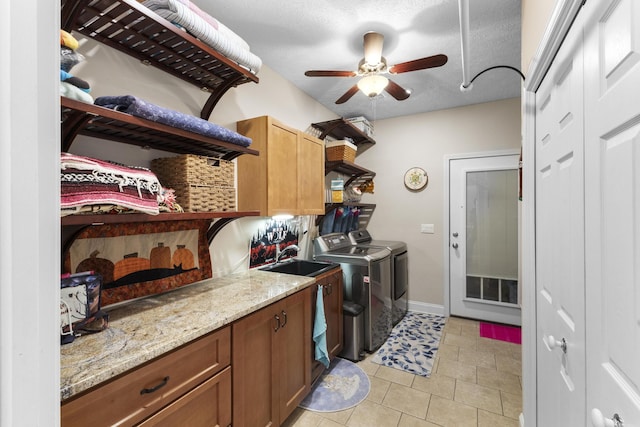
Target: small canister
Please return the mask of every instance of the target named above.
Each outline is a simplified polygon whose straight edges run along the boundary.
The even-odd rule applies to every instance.
[[[331,179],[331,199],[332,203],[343,203],[343,195],[344,183],[343,179]]]

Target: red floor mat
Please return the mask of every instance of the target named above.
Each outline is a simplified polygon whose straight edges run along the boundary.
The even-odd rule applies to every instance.
[[[521,327],[502,325],[498,324],[481,322],[479,331],[481,337],[489,338],[514,343],[521,344]]]

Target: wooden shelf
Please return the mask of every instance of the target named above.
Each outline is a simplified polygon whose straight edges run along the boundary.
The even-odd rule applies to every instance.
[[[155,122],[110,109],[61,97],[62,140],[62,151],[68,151],[74,140],[78,134],[130,144],[183,154],[194,154],[231,160],[236,157],[243,154],[258,155],[258,151],[238,145],[222,141]]]
[[[258,216],[259,211],[244,211],[238,212],[235,211],[231,212],[212,212],[162,213],[158,215],[152,215],[140,213],[114,214],[88,214],[68,215],[61,218],[61,226],[82,225],[95,225],[124,223],[147,222],[184,220],[211,219],[228,218],[236,218],[248,216]]]
[[[310,125],[321,132],[321,134],[318,138],[323,140],[328,136],[341,140],[347,137],[351,139],[358,148],[356,154],[357,155],[365,151],[376,143],[375,141],[344,118],[340,118],[338,119],[317,123],[313,123]]]
[[[240,218],[250,216],[260,216],[258,211],[237,211],[232,212],[205,212],[183,213],[162,213],[158,215],[152,215],[140,213],[116,214],[88,214],[68,215],[61,218],[63,248],[67,248],[79,231],[93,225],[150,222],[164,221],[197,220],[202,219],[211,220],[212,223],[207,232],[207,239],[210,245],[215,237],[228,223]]]
[[[200,41],[134,0],[62,0],[61,25],[67,32],[75,31],[138,59],[145,64],[154,66],[165,72],[175,76],[212,94],[201,111],[201,118],[208,119],[215,105],[226,91],[241,84],[260,81],[257,76]]]
[[[331,212],[338,207],[360,207],[360,213],[358,219],[358,229],[366,229],[373,213],[376,207],[376,204],[353,202],[347,202],[343,203],[329,203],[325,204],[325,216],[318,216],[316,219],[316,225],[322,228],[322,224],[325,219],[327,214]]]
[[[359,185],[375,177],[376,173],[374,172],[359,166],[354,163],[346,161],[330,161],[325,163],[325,175],[331,172],[336,172],[352,176],[344,183],[344,188],[346,188],[350,185]]]

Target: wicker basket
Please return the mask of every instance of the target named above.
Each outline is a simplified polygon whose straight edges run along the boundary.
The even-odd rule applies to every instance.
[[[236,196],[234,187],[224,187],[213,185],[209,185],[185,183],[171,185],[175,191],[177,203],[183,208],[185,212],[227,212],[236,210]]]
[[[189,183],[194,184],[217,185],[232,187],[234,186],[234,163],[230,161],[209,157],[201,156],[189,154],[172,157],[155,159],[151,161],[151,165],[150,169],[155,173],[162,185],[167,186],[172,186],[176,183]]]
[[[334,141],[325,143],[326,151],[326,161],[345,161],[354,162],[356,154],[357,148],[354,144],[346,141]]]

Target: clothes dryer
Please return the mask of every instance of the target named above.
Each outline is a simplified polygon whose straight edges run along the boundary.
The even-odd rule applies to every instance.
[[[407,244],[401,241],[383,240],[374,240],[366,229],[358,229],[347,234],[352,244],[359,246],[367,246],[387,248],[391,253],[391,272],[392,280],[390,288],[391,291],[390,296],[392,303],[392,324],[394,326],[402,320],[408,311],[408,255]]]
[[[342,233],[331,233],[315,238],[314,243],[314,259],[321,261],[329,261],[339,263],[342,269],[343,277],[344,300],[354,302],[364,307],[364,349],[368,352],[373,352],[387,340],[392,328],[392,305],[390,297],[391,275],[391,251],[385,248],[378,248],[356,245],[352,245],[346,234]]]

